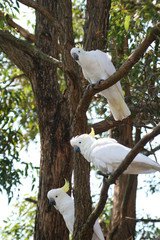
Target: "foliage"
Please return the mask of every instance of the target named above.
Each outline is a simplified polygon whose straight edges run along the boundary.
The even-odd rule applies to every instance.
[[[1,4],[0,2],[0,8],[1,12],[3,12],[5,17],[4,18],[0,18],[0,29],[10,29],[8,25],[6,23],[6,19],[7,21],[10,15],[15,18],[16,18],[16,14],[14,13],[19,13],[19,2],[16,0],[17,1],[7,0],[5,2],[4,0]],[[10,13],[12,14],[9,14]]]
[[[5,189],[8,195],[10,200],[13,194],[12,190],[12,186],[17,186],[20,182],[20,177],[23,175],[27,176],[27,171],[24,170],[27,169],[27,163],[16,170],[15,166],[15,162],[20,162],[19,153],[20,150],[25,147],[26,151],[28,145],[30,141],[35,139],[35,137],[38,132],[38,128],[36,112],[33,96],[30,85],[28,81],[22,72],[18,69],[8,60],[7,60],[3,54],[1,54],[0,65],[1,76],[0,91],[0,96],[1,100],[0,107],[0,126],[1,130],[0,137],[0,190]]]
[[[1,235],[1,239],[3,240],[7,239],[10,240],[14,239],[15,240],[28,240],[33,239],[34,229],[34,223],[36,211],[36,205],[33,203],[24,200],[21,202],[17,202],[14,206],[13,205],[14,209],[10,217],[8,217],[5,221],[4,219],[5,227],[0,229],[2,230],[0,231]],[[36,200],[36,197],[32,198],[32,199]]]
[[[13,10],[14,12],[14,10],[19,13],[19,7],[20,9],[19,2],[17,0],[13,1],[14,0],[6,0],[0,3],[0,7],[2,10],[3,11],[8,12],[10,10],[12,13],[13,16],[14,14]]]
[[[73,16],[73,23],[74,37],[77,43],[78,42],[82,41],[83,36],[84,32],[84,27],[85,19],[84,15],[85,17],[85,7],[86,1],[84,0],[77,0],[79,1],[74,0],[72,3],[73,7],[72,6]]]
[[[158,224],[154,223],[148,223],[140,222],[142,223],[138,223],[137,226],[137,234],[136,234],[138,239],[140,239],[145,240],[143,239],[153,240],[157,239],[158,240],[160,235],[160,230],[158,226]]]

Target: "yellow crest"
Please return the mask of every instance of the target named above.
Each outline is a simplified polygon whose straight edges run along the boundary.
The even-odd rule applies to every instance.
[[[60,189],[63,190],[64,192],[68,192],[69,188],[69,180],[68,182],[65,178],[65,185]]]
[[[91,134],[90,132],[89,136],[94,137],[95,133],[94,129],[92,127],[91,129]]]

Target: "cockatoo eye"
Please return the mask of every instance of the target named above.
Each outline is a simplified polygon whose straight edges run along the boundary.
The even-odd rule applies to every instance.
[[[78,143],[81,144],[81,141]]]
[[[55,197],[58,198],[57,194]]]
[[[78,50],[78,53],[80,53],[80,50]]]

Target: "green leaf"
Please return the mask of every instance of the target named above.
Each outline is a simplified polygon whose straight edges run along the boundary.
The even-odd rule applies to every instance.
[[[129,16],[128,14],[125,18],[124,26],[126,31],[127,33],[128,31],[131,18],[130,14]]]

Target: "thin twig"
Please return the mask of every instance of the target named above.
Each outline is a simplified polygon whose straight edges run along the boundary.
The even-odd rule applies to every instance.
[[[4,90],[8,87],[13,83],[15,79],[18,79],[25,76],[25,74],[22,74],[15,76],[11,78],[10,82],[4,87],[3,86],[3,90]]]
[[[125,216],[127,217],[124,218],[138,222],[146,222],[144,223],[151,222],[156,222],[154,223],[159,222],[160,222],[160,219],[149,219],[151,218],[145,219],[143,218],[139,219]]]
[[[148,149],[143,149],[146,151],[145,155],[148,156],[155,153],[156,151],[160,150],[160,145],[158,145],[158,146],[154,148],[150,151],[146,150]]]

